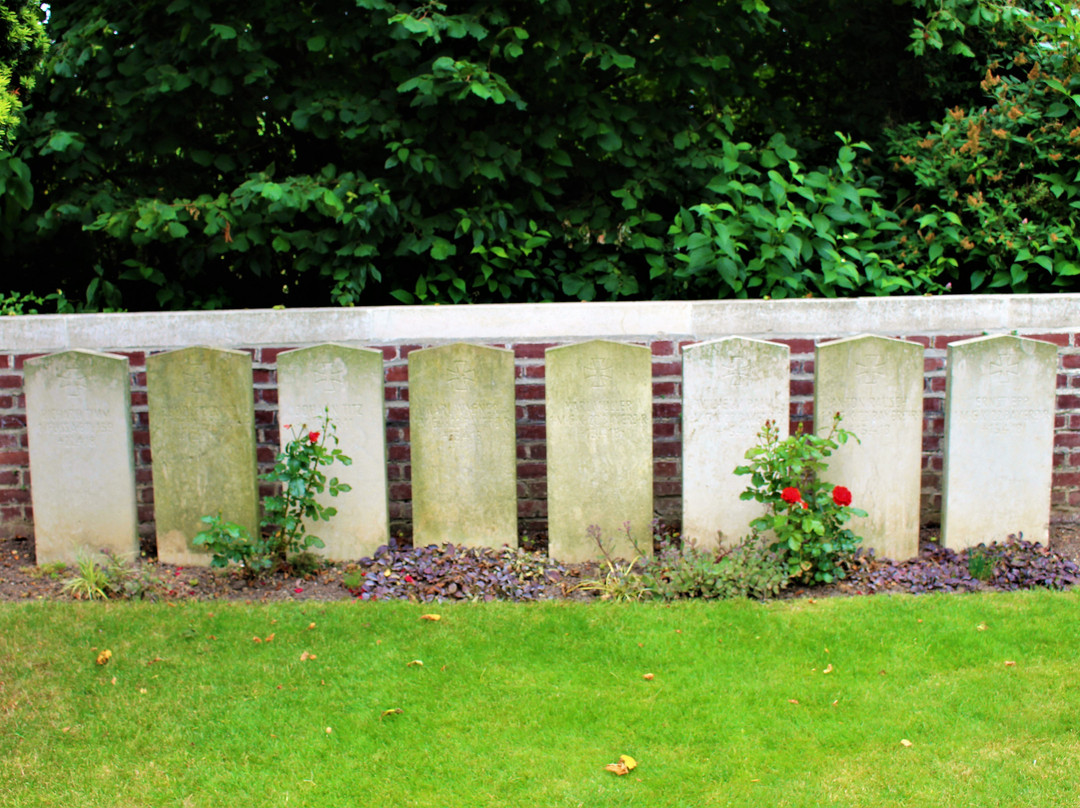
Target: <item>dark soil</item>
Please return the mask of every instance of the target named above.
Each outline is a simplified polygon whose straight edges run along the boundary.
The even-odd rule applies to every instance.
[[[357,595],[344,584],[371,569],[369,563],[335,564],[308,575],[277,573],[260,580],[248,580],[236,568],[226,571],[191,567],[185,568],[148,561],[132,563],[133,579],[128,585],[131,597],[172,600],[176,599],[265,601],[304,600],[324,601],[352,599]],[[0,602],[39,599],[67,600],[72,597],[62,591],[63,581],[76,573],[71,565],[62,571],[54,566],[37,567],[33,540],[24,538],[0,539]],[[596,595],[576,587],[598,576],[597,564],[579,565],[557,565],[546,572],[530,594],[537,598],[592,599]],[[827,587],[790,587],[783,593],[785,597],[850,596],[868,594],[875,588],[868,585],[874,569],[880,569],[881,562],[863,562],[849,580]],[[1052,524],[1049,550],[1080,565],[1080,523]],[[939,534],[933,527],[922,531],[923,549],[918,564],[937,568],[940,549],[932,541]],[[876,588],[881,591],[905,591],[905,583]]]

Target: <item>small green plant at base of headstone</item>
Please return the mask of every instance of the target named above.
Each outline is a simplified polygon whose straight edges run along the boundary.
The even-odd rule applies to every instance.
[[[42,578],[46,577],[55,581],[61,579],[66,571],[66,565],[61,561],[54,561],[39,565],[30,569],[28,574],[34,578]]]
[[[852,498],[850,489],[822,481],[821,477],[828,467],[826,460],[839,446],[858,437],[840,427],[841,417],[838,412],[827,435],[806,434],[800,429],[781,441],[776,424],[768,420],[758,434],[758,444],[746,452],[747,465],[736,467],[735,474],[751,476],[750,486],[740,495],[743,500],[756,500],[766,506],[766,514],[749,523],[754,538],[770,533],[774,538],[769,548],[784,554],[791,579],[806,583],[831,583],[846,576],[844,563],[853,556],[862,539],[843,525],[853,516],[865,517],[867,512],[851,506]]]
[[[967,568],[972,578],[984,582],[990,581],[994,576],[998,560],[986,545],[980,544],[968,550]]]
[[[110,588],[110,580],[104,568],[98,565],[97,561],[92,555],[80,554],[76,561],[76,574],[63,582],[62,591],[76,599],[83,600],[107,599]]]
[[[144,566],[136,566],[130,558],[118,555],[112,551],[104,550],[101,556],[81,554],[76,559],[76,574],[63,581],[62,591],[77,599],[107,599],[112,598],[135,599],[153,598],[162,585],[160,579],[156,577]],[[44,566],[55,570],[58,566],[61,573],[65,566],[59,562]],[[49,572],[50,577],[58,577]]]
[[[638,554],[636,558],[630,561],[614,558],[611,548],[613,541],[604,539],[600,525],[590,525],[585,532],[595,542],[603,557],[604,570],[600,577],[580,583],[574,589],[596,592],[602,600],[624,601],[639,600],[649,595],[645,580],[639,568],[639,561],[644,555],[631,533],[629,521],[623,523],[623,529]]]
[[[623,530],[639,555],[631,562],[615,559],[598,526],[592,525],[587,531],[602,553],[605,567],[600,577],[579,584],[576,589],[598,593],[601,599],[623,601],[651,598],[670,600],[682,598],[725,599],[753,597],[759,599],[775,597],[788,583],[788,568],[784,558],[765,545],[760,539],[748,538],[734,546],[712,551],[699,548],[691,541],[682,542],[678,533],[664,530],[654,521],[654,542],[660,546],[659,554],[651,557],[645,553],[631,534],[629,523],[624,523]]]
[[[336,462],[349,466],[353,461],[339,449],[334,427],[327,412],[322,418],[321,429],[308,431],[307,424],[293,431],[293,437],[276,457],[274,470],[260,477],[264,481],[281,484],[280,494],[266,497],[261,523],[262,533],[258,538],[251,537],[246,529],[234,523],[223,521],[221,514],[201,517],[208,527],[192,538],[195,546],[205,546],[212,555],[211,567],[224,567],[231,561],[240,563],[248,576],[256,576],[274,566],[288,567],[295,558],[302,566],[311,567],[311,548],[325,546],[321,538],[307,532],[306,521],[327,521],[337,514],[337,509],[320,504],[315,497],[327,490],[333,498],[352,488],[334,477],[328,479],[321,469]]]
[[[647,563],[643,576],[648,590],[656,597],[667,600],[682,598],[717,599],[739,599],[748,597],[763,600],[777,596],[788,583],[788,568],[783,557],[768,547],[759,538],[747,537],[735,545],[714,551],[698,547],[692,540],[678,544],[677,535],[663,545],[656,557]]]

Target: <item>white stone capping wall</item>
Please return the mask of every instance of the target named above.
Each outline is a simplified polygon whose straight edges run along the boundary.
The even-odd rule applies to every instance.
[[[0,352],[21,353],[81,349],[132,348],[162,350],[203,344],[255,347],[285,345],[297,346],[334,342],[371,344],[468,342],[566,342],[600,338],[645,342],[661,338],[697,341],[735,335],[760,338],[837,338],[859,334],[904,335],[1007,333],[1014,331],[1067,331],[1080,327],[1080,294],[1054,295],[979,295],[944,297],[891,297],[828,299],[622,302],[610,303],[489,304],[470,306],[412,306],[51,315],[31,315],[0,318]]]

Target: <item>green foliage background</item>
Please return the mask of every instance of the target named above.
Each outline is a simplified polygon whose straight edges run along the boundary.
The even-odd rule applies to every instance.
[[[0,147],[10,143],[13,131],[19,124],[25,98],[35,85],[37,71],[48,47],[48,39],[43,26],[44,15],[38,3],[27,0],[0,0]]]
[[[13,310],[50,295],[59,310],[134,309],[437,302],[741,297],[1076,289],[1080,85],[1074,9],[1048,0],[690,0],[679,2],[524,0],[513,3],[328,3],[78,0],[51,9],[47,69],[14,144],[0,154],[0,253]]]

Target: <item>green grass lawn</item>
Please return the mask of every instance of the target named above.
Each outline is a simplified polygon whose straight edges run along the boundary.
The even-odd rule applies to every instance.
[[[0,605],[0,796],[3,806],[553,806],[1073,806],[1080,786],[1080,592],[999,594],[676,604],[408,604],[45,603]],[[640,765],[622,778],[603,769],[624,753]],[[113,653],[105,666],[94,661],[104,648]],[[438,623],[419,619],[431,611],[442,615]]]

